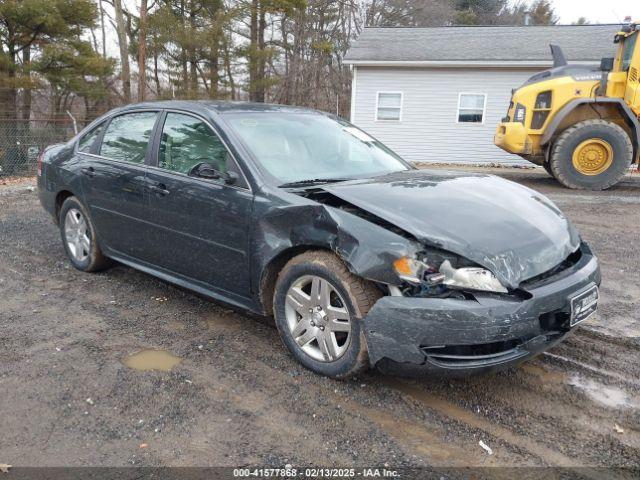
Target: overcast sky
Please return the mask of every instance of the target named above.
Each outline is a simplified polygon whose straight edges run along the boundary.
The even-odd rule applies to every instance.
[[[640,0],[552,0],[553,7],[560,18],[560,23],[565,24],[569,24],[575,21],[582,16],[586,17],[590,23],[618,23],[623,21],[625,16],[632,16],[633,20],[640,20]]]

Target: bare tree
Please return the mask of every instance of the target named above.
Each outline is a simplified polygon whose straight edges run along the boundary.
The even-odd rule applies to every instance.
[[[106,35],[105,22],[104,18],[105,16],[102,0],[97,0],[99,8],[100,24],[101,31],[102,49],[102,55],[105,60],[107,58],[106,51]]]
[[[138,66],[139,70],[138,87],[138,101],[141,102],[145,100],[146,86],[146,72],[147,40],[147,0],[141,0],[138,45]]]
[[[122,5],[122,0],[114,0],[116,27],[120,54],[121,66],[121,74],[123,89],[123,98],[126,103],[131,103],[131,78],[129,61],[128,44],[127,34]]]

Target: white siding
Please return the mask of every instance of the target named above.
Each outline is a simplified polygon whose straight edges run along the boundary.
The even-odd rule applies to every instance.
[[[445,69],[407,68],[380,68],[357,66],[356,71],[355,92],[353,96],[354,115],[351,120],[358,126],[383,142],[407,160],[416,161],[457,163],[461,162],[484,163],[488,162],[527,163],[520,157],[508,154],[495,146],[493,140],[495,130],[502,117],[506,115],[512,89],[518,87],[537,70],[480,69],[468,68]],[[457,123],[458,97],[461,92],[487,94],[486,112],[483,124]],[[376,121],[376,98],[379,91],[403,92],[402,122]]]

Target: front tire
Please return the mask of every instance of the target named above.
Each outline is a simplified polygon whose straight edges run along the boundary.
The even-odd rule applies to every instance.
[[[110,265],[109,259],[105,257],[100,249],[93,224],[87,211],[76,197],[72,196],[66,199],[61,207],[59,215],[59,224],[62,241],[66,253],[73,266],[79,270],[86,272],[92,272],[102,270]]]
[[[368,367],[368,354],[361,320],[382,294],[374,285],[352,274],[340,259],[330,252],[312,251],[297,256],[288,262],[278,276],[274,296],[274,315],[277,327],[284,344],[299,363],[316,373],[335,378],[346,378],[364,370]]]
[[[580,122],[561,133],[553,146],[549,163],[550,170],[555,178],[566,187],[574,189],[603,190],[609,188],[619,182],[625,174],[633,159],[633,148],[630,138],[623,128],[614,123],[602,120],[589,120]]]

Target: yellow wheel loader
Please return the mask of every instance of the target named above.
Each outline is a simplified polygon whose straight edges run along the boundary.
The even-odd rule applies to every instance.
[[[496,145],[510,153],[516,154],[533,163],[544,166],[547,172],[566,187],[577,189],[603,190],[615,185],[625,174],[633,163],[638,163],[640,140],[640,46],[640,23],[632,23],[624,27],[615,37],[614,41],[618,46],[616,58],[603,58],[599,70],[583,66],[568,65],[561,49],[554,45],[550,46],[554,61],[553,68],[535,75],[513,93],[507,115],[498,126],[494,140]]]

